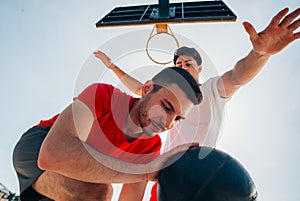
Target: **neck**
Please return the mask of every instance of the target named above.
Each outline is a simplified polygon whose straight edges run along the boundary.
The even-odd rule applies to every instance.
[[[129,111],[129,112],[126,118],[124,130],[125,136],[127,140],[128,141],[130,142],[135,140],[136,138],[140,137],[143,132],[143,131],[139,124],[140,124],[138,118],[139,104],[139,100],[137,100],[133,105]]]

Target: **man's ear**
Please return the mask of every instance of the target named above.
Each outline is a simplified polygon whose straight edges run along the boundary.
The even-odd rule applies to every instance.
[[[197,72],[198,70],[198,74],[201,73],[202,69],[202,65],[199,65],[198,68]]]
[[[142,87],[142,97],[144,98],[146,95],[147,94],[152,91],[152,90],[154,86],[153,81],[151,80],[147,80],[149,81],[146,81]]]

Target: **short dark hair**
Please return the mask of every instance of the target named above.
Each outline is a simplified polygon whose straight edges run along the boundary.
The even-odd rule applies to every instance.
[[[154,76],[152,79],[154,86],[153,92],[154,92],[165,86],[167,86],[171,84],[175,84],[181,88],[182,90],[186,95],[188,99],[192,101],[194,105],[200,104],[203,98],[199,86],[193,77],[185,70],[174,66],[175,67],[169,67],[164,69]]]
[[[173,61],[175,66],[176,64],[176,62],[179,56],[185,55],[193,57],[196,61],[198,65],[201,65],[202,63],[202,59],[199,53],[195,48],[191,48],[184,46],[179,48],[175,51],[174,56]]]

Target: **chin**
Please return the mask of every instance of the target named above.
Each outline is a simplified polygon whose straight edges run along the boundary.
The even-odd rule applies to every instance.
[[[155,131],[150,131],[146,129],[143,129],[144,133],[149,137],[153,137],[157,135],[158,133],[153,132]]]
[[[150,135],[149,136],[153,137],[159,134],[157,133],[153,133]]]

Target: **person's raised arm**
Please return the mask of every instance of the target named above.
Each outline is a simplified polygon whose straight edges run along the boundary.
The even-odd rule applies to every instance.
[[[284,49],[287,45],[296,40],[300,38],[300,32],[294,33],[296,29],[300,26],[300,19],[295,20],[300,14],[300,8],[299,8],[287,15],[288,11],[289,11],[287,7],[275,15],[268,26],[261,32],[257,33],[254,27],[248,22],[244,22],[243,25],[246,31],[249,35],[251,43],[253,48],[246,57],[242,59],[237,62],[233,69],[228,71],[222,75],[218,82],[218,89],[221,96],[225,98],[230,97],[241,87],[253,79],[260,71],[271,56],[279,52]]]
[[[113,63],[112,62],[110,58],[104,53],[101,51],[99,50],[94,52],[95,57],[101,60],[102,62],[108,69],[112,70],[115,74],[126,87],[130,90],[136,94],[140,96],[142,95],[142,86],[143,84],[131,76],[126,73]]]

